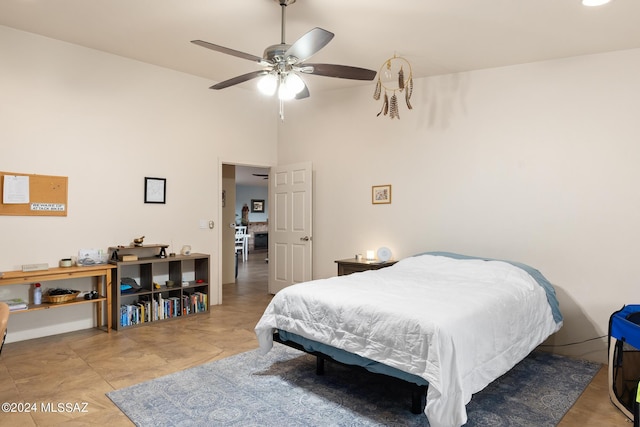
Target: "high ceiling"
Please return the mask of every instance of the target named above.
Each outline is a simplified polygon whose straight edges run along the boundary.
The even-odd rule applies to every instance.
[[[384,60],[396,54],[411,61],[414,78],[640,47],[640,0],[613,0],[610,4],[592,8],[583,7],[578,0],[298,0],[286,12],[286,42],[290,44],[313,27],[320,27],[335,33],[335,38],[310,61],[331,63],[369,68],[378,71]],[[259,69],[258,64],[193,45],[189,40],[200,39],[259,56],[268,45],[279,43],[281,11],[278,1],[268,0],[1,0],[0,5],[0,24],[22,30],[203,77],[212,84]],[[311,92],[373,83],[307,75],[306,80]],[[252,89],[254,81],[239,86]]]

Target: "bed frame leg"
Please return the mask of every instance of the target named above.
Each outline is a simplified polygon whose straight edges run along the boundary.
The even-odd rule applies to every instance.
[[[324,358],[319,355],[316,355],[316,375],[324,375],[324,366],[325,366],[324,362],[325,362]]]
[[[412,399],[411,412],[414,414],[423,414],[426,404],[426,397],[427,385],[417,385],[416,383],[412,389]]]

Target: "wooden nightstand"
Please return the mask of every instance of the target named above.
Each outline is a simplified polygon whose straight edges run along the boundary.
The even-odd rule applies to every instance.
[[[382,262],[384,261],[358,261],[354,258],[349,259],[338,260],[334,261],[338,264],[338,275],[340,276],[360,272],[371,270],[377,270],[383,268],[388,267],[396,263],[398,261],[393,260]]]

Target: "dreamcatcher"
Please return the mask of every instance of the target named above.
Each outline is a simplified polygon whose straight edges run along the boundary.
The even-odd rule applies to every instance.
[[[393,57],[386,60],[381,67],[378,73],[378,77],[373,97],[376,100],[383,99],[382,108],[377,116],[388,114],[391,119],[397,118],[400,119],[398,107],[398,100],[397,91],[402,97],[403,91],[406,104],[409,111],[413,108],[410,102],[413,90],[412,68],[410,64],[406,59],[394,55]],[[384,95],[382,93],[384,88]]]

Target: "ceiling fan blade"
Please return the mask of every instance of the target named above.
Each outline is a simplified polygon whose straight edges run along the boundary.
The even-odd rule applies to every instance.
[[[235,77],[219,83],[210,87],[210,89],[214,89],[217,90],[226,88],[234,85],[239,84],[258,77],[268,74],[268,71],[264,70],[255,71]]]
[[[332,64],[314,64],[306,63],[302,65],[302,71],[311,74],[330,77],[359,80],[373,80],[378,72],[363,68]],[[306,67],[313,67],[313,71],[308,71],[304,69]]]
[[[200,40],[194,40],[190,42],[199,46],[207,48],[216,51],[234,56],[256,62],[262,63],[263,58],[250,54],[239,51],[221,46],[204,41]]]
[[[285,54],[286,57],[294,57],[299,60],[296,62],[301,62],[310,57],[329,43],[334,36],[334,34],[321,28],[316,27],[303,35],[289,47]]]

